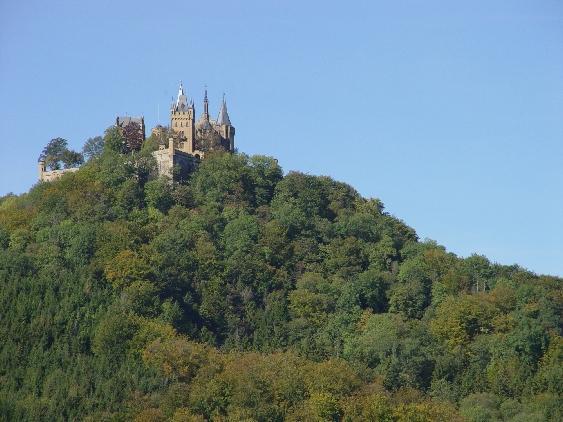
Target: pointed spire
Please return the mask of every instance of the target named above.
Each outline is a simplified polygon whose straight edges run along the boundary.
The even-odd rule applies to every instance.
[[[181,109],[186,107],[187,105],[187,98],[184,92],[182,81],[180,81],[179,89],[175,108],[177,109]]]
[[[203,107],[203,112],[200,117],[195,127],[201,130],[207,130],[211,129],[211,127],[209,115],[208,105],[207,86],[205,86],[204,96]]]
[[[205,86],[204,97],[204,109],[203,113],[207,120],[209,119],[208,101],[207,90],[207,85]]]
[[[217,123],[221,125],[226,125],[230,126],[231,124],[227,110],[227,107],[225,98],[225,94],[223,94],[223,98],[221,108],[218,116]]]

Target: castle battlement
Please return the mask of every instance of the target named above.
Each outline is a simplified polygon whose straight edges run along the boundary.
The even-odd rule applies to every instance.
[[[75,167],[64,169],[53,170],[47,171],[45,161],[41,160],[38,163],[39,180],[43,182],[49,182],[60,178],[66,173],[75,172],[79,170],[79,167]]]

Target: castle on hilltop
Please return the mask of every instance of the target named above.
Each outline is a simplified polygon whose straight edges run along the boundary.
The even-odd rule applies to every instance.
[[[223,151],[234,152],[234,143],[235,129],[230,120],[227,109],[227,105],[224,96],[217,119],[212,119],[209,112],[209,105],[206,88],[204,94],[203,111],[197,122],[195,118],[196,114],[193,100],[187,98],[182,83],[180,84],[176,101],[171,104],[170,115],[169,138],[165,139],[162,135],[166,133],[166,128],[157,125],[151,132],[159,138],[159,150],[152,153],[156,160],[159,174],[173,177],[173,168],[178,166],[180,170],[188,170],[192,168],[195,160],[203,159],[206,153],[214,151]]]
[[[176,102],[171,105],[170,129],[176,133],[182,141],[179,145],[179,149],[190,154],[198,155],[203,158],[206,152],[214,150],[234,151],[234,141],[235,129],[232,125],[228,114],[226,102],[224,97],[219,111],[217,119],[211,119],[209,112],[209,105],[206,88],[203,103],[203,111],[199,119],[195,123],[195,109],[193,100],[188,101],[183,89],[183,85],[180,83],[178,94]]]
[[[188,99],[180,82],[177,98],[171,105],[170,112],[170,126],[166,127],[159,125],[152,129],[152,135],[158,139],[158,150],[153,152],[157,165],[158,174],[174,178],[178,172],[183,173],[191,171],[200,159],[204,158],[207,153],[215,151],[234,152],[235,148],[234,143],[235,129],[230,120],[224,95],[216,120],[210,116],[207,89],[204,90],[203,111],[196,122],[196,113],[193,99]],[[128,144],[139,145],[145,140],[145,122],[143,117],[117,116],[115,126],[120,129]],[[39,157],[39,181],[51,181],[57,179],[67,172],[77,171],[78,167],[48,170],[45,161],[45,157]]]

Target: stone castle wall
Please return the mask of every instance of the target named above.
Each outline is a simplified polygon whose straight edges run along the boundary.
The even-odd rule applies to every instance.
[[[44,182],[48,182],[59,179],[61,177],[66,173],[68,173],[75,172],[79,170],[79,168],[71,168],[58,170],[54,170],[48,171],[43,167],[40,166],[39,171],[39,180]]]
[[[159,150],[153,152],[152,154],[156,161],[158,175],[168,177],[172,179],[176,176],[175,171],[182,173],[186,173],[192,171],[195,167],[197,159],[193,155],[175,148],[174,140],[170,138],[168,147],[161,146]]]

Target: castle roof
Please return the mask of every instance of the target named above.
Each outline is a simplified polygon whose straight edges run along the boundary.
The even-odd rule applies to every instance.
[[[196,128],[199,129],[206,129],[204,130],[212,129],[212,127],[209,119],[207,115],[203,114],[202,114],[200,118],[198,120],[196,124]]]
[[[217,124],[222,125],[231,125],[231,124],[227,110],[227,107],[226,102],[224,96],[223,99],[222,104],[217,120]]]
[[[126,126],[131,123],[136,123],[140,125],[141,126],[143,125],[144,119],[143,117],[120,116],[119,116],[118,116],[116,121],[117,125],[121,127]]]
[[[185,95],[182,82],[180,82],[180,84],[177,99],[175,106],[174,105],[175,110],[183,110],[187,108],[188,106],[188,100],[186,95]]]

